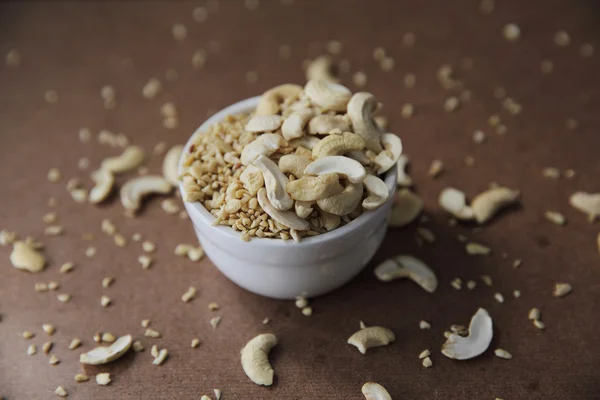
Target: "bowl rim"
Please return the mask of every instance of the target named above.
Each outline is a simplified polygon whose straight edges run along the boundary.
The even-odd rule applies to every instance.
[[[215,234],[222,235],[229,239],[236,239],[245,244],[253,245],[268,245],[274,247],[289,246],[291,242],[295,246],[307,246],[339,239],[354,230],[358,230],[364,226],[379,212],[383,212],[385,204],[374,210],[364,211],[360,216],[344,226],[325,233],[314,236],[302,238],[300,242],[278,238],[264,238],[252,237],[249,242],[245,242],[241,239],[242,233],[224,225],[212,225],[216,218],[199,202],[183,202],[193,223],[200,221],[214,229]],[[184,147],[178,165],[178,173],[182,173],[182,163],[190,147],[197,137],[205,133],[208,127],[222,120],[228,115],[252,111],[258,104],[261,96],[254,96],[232,104],[215,113],[200,125],[189,138]],[[387,202],[392,201],[396,187],[397,171],[395,165],[384,174],[384,180],[391,194]],[[185,195],[182,182],[178,182],[181,195]]]

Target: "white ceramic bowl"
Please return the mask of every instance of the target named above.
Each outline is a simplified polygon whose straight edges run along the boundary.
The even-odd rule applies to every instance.
[[[396,185],[396,167],[386,174],[385,181],[391,193],[389,200],[378,209],[365,212],[356,219],[342,227],[327,233],[303,239],[298,243],[292,240],[285,241],[280,239],[254,238],[248,242],[242,241],[240,233],[227,226],[211,226],[214,218],[199,202],[189,203],[185,201],[185,206],[204,251],[219,270],[227,277],[241,287],[258,294],[269,297],[283,299],[292,299],[298,296],[312,297],[330,292],[348,282],[362,270],[378,249],[386,233],[387,221],[392,204]],[[223,119],[226,115],[249,112],[256,107],[259,97],[253,97],[234,104],[218,112],[201,125],[192,136],[186,145],[183,154],[187,153],[195,137],[204,133],[210,125]],[[183,188],[180,184],[180,189],[183,195]]]

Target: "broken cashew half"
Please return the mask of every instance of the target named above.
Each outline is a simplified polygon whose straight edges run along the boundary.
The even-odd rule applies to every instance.
[[[297,149],[300,147],[310,150],[314,150],[312,149],[322,140],[318,138],[313,136],[305,137],[307,136],[289,141],[289,145],[293,148]]]
[[[307,68],[306,73],[306,77],[307,81],[312,80],[320,79],[333,82],[337,82],[338,81],[337,77],[333,74],[333,59],[328,55],[322,55],[311,61]]]
[[[361,183],[366,176],[366,171],[361,163],[348,157],[340,156],[327,156],[318,159],[309,164],[305,167],[304,174],[311,175],[318,175],[335,173],[347,179],[352,183]]]
[[[264,186],[264,180],[262,172],[257,168],[251,164],[246,166],[244,170],[240,175],[239,179],[243,184],[244,188],[252,195],[256,194],[260,188]]]
[[[442,208],[460,220],[473,220],[475,217],[474,209],[467,205],[466,195],[460,190],[451,187],[443,190],[440,194],[438,200],[439,203]]]
[[[293,200],[308,201],[314,201],[335,195],[341,193],[345,188],[340,184],[338,175],[334,173],[330,173],[317,176],[304,176],[301,178],[287,183],[285,188]]]
[[[44,269],[46,262],[44,256],[27,243],[23,241],[16,241],[13,245],[13,249],[10,255],[10,260],[13,266],[14,267],[21,270],[25,270],[34,273],[40,272]]]
[[[285,101],[290,101],[298,97],[303,90],[302,86],[294,84],[284,84],[275,87],[265,92],[260,99],[256,109],[256,115],[276,115],[280,110],[280,105]]]
[[[135,169],[143,162],[145,154],[143,149],[138,146],[131,146],[126,148],[120,156],[108,158],[102,161],[101,168],[109,171],[115,174],[126,172]]]
[[[583,192],[577,192],[570,196],[569,200],[569,204],[574,208],[594,218],[600,215],[600,193],[594,194]]]
[[[269,362],[268,357],[268,353],[277,343],[277,339],[275,335],[271,334],[260,334],[249,341],[241,351],[241,361],[242,367],[245,373],[254,384],[269,386],[273,384],[274,371]]]
[[[409,162],[409,158],[405,155],[401,155],[397,161],[397,185],[407,187],[412,186],[413,182],[411,177],[406,173],[406,167]]]
[[[116,360],[126,353],[130,348],[132,344],[132,335],[127,335],[119,338],[110,345],[97,347],[86,353],[80,354],[80,362],[87,365],[99,365],[108,363]]]
[[[109,170],[100,168],[101,169],[94,171],[91,175],[92,180],[95,182],[95,186],[91,190],[88,198],[91,203],[96,204],[100,203],[107,198],[111,191],[113,187],[114,183],[114,177],[113,173]]]
[[[389,197],[389,190],[387,186],[384,181],[377,177],[373,175],[367,175],[363,182],[365,188],[369,194],[369,196],[363,200],[362,205],[364,209],[368,210],[372,210],[377,208],[384,204]]]
[[[281,171],[286,174],[290,173],[294,175],[296,178],[300,178],[304,176],[304,172],[306,168],[311,162],[310,158],[293,154],[288,154],[283,156],[279,160],[278,165]]]
[[[282,125],[282,135],[287,141],[294,139],[301,138],[304,134],[304,129],[308,122],[314,115],[314,111],[310,109],[302,109],[294,112],[286,118]]]
[[[381,143],[381,135],[373,119],[373,113],[377,106],[377,102],[375,98],[371,93],[363,92],[359,92],[354,94],[348,103],[347,108],[347,113],[351,121],[354,132],[364,138],[366,142],[366,147],[374,152],[379,153],[383,150]]]
[[[289,194],[286,191],[286,186],[289,181],[288,179],[273,161],[263,155],[260,155],[253,163],[262,173],[268,198],[273,207],[279,210],[285,211],[293,207],[293,201]]]
[[[401,189],[398,193],[391,211],[389,222],[389,226],[394,227],[403,227],[413,222],[421,213],[424,207],[424,202],[420,197],[408,189]]]
[[[343,116],[335,115],[318,115],[311,119],[308,124],[308,130],[309,134],[329,134],[333,131],[340,132],[345,132],[350,130],[350,126],[346,120]]]
[[[295,212],[289,211],[281,211],[276,209],[269,201],[265,188],[260,188],[257,194],[257,198],[260,206],[269,216],[279,223],[289,228],[295,229],[300,231],[310,230],[310,224],[306,221],[298,217]]]
[[[365,354],[368,349],[375,347],[383,346],[387,345],[395,340],[395,336],[393,332],[387,328],[379,326],[371,326],[362,329],[356,332],[348,339],[347,343],[356,347],[360,353]]]
[[[488,312],[484,308],[479,308],[472,318],[469,325],[469,335],[465,337],[461,336],[456,333],[451,333],[442,348],[442,354],[451,359],[462,360],[470,359],[479,356],[488,349],[493,337],[493,325],[492,320]]]
[[[268,157],[277,151],[283,145],[284,141],[280,135],[271,133],[267,133],[259,136],[253,141],[247,144],[243,149],[240,157],[243,165],[250,165],[258,156],[263,155]]]
[[[351,91],[342,85],[321,79],[314,80],[309,80],[305,86],[305,93],[311,101],[314,104],[326,111],[344,111],[352,95]]]
[[[403,278],[407,278],[413,281],[429,293],[433,293],[437,289],[438,283],[435,273],[422,261],[412,256],[406,255],[399,255],[391,259],[386,260],[377,266],[374,270],[375,275],[380,281],[387,282],[397,279]]]
[[[393,167],[393,166],[398,160],[402,152],[403,146],[400,138],[394,134],[390,133],[386,133],[381,135],[381,142],[384,146],[385,150],[381,152],[375,157],[374,162],[379,167],[376,174],[380,175],[386,172]]]
[[[365,397],[366,400],[392,400],[392,398],[386,389],[382,385],[372,382],[366,382],[362,387],[362,393]]]
[[[256,115],[249,120],[244,129],[249,132],[259,133],[260,132],[272,132],[276,130],[281,126],[282,122],[282,117],[278,115]]]
[[[183,146],[177,145],[170,148],[164,157],[162,167],[162,171],[164,178],[174,186],[178,186],[178,180],[179,176],[178,169],[179,161],[181,154],[183,150]]]
[[[295,209],[296,215],[300,218],[304,219],[308,218],[313,211],[312,204],[313,206],[314,202],[306,201],[296,201],[295,204]]]
[[[160,176],[142,176],[128,180],[121,188],[120,193],[121,202],[124,208],[129,211],[136,212],[140,207],[142,198],[152,193],[165,194],[170,192],[172,188],[171,184],[162,177]]]
[[[512,190],[504,187],[497,187],[488,190],[478,195],[472,200],[471,205],[476,219],[478,223],[484,223],[491,219],[495,214],[503,208],[516,202],[519,198],[520,192],[516,190]]]
[[[363,184],[359,183],[355,184],[349,183],[341,193],[332,196],[317,200],[317,204],[321,210],[322,210],[335,215],[341,216],[349,214],[356,209],[362,199],[363,191]]]
[[[340,135],[330,135],[319,141],[312,149],[313,158],[316,159],[323,157],[335,155],[339,155],[354,151],[362,150],[365,146],[365,142],[363,138],[353,133],[345,132]]]

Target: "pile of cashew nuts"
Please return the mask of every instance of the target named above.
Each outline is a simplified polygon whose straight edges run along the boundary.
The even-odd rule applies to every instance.
[[[235,203],[208,201],[203,204],[220,208],[212,214],[223,220],[239,211],[244,203],[255,197],[262,210],[280,227],[289,229],[292,238],[297,240],[309,231],[313,234],[331,230],[358,217],[365,210],[373,210],[384,204],[389,197],[389,189],[380,176],[393,167],[402,153],[402,142],[395,134],[382,132],[373,117],[379,105],[372,94],[364,92],[352,93],[343,85],[322,79],[309,80],[304,87],[294,84],[285,84],[272,88],[263,94],[254,112],[248,116],[239,140],[245,142],[242,147],[234,140],[226,153],[216,161],[231,168],[235,182],[248,193]],[[198,188],[195,184],[193,169],[206,162],[198,151],[185,162],[189,172],[182,177],[186,201],[198,201]],[[213,194],[213,200],[229,190],[225,186],[218,195]],[[321,221],[317,226],[312,222],[316,217]],[[211,146],[209,141],[203,140],[203,146]]]

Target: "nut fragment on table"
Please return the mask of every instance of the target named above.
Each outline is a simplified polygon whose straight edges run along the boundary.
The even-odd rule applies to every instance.
[[[455,333],[451,333],[442,348],[442,354],[449,358],[460,360],[464,360],[476,357],[486,351],[490,344],[493,337],[493,325],[492,320],[488,313],[485,309],[480,308],[473,316],[469,325],[469,335],[465,337],[459,335]]]
[[[374,347],[385,346],[394,341],[395,339],[395,334],[390,329],[379,326],[371,326],[359,330],[348,338],[347,343],[356,347],[361,354],[366,354],[367,350]]]
[[[248,342],[241,351],[241,363],[244,371],[251,381],[258,385],[270,386],[273,382],[274,371],[268,360],[268,355],[270,351],[277,343],[277,339],[275,335],[269,333],[267,334],[261,334],[255,337]]]

